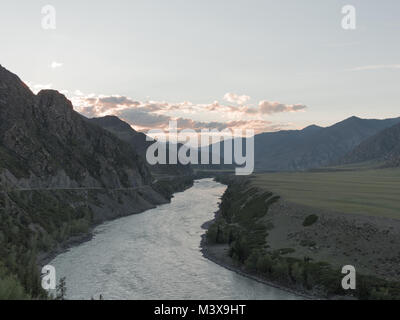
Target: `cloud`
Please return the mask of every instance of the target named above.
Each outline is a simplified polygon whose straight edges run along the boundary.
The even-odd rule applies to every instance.
[[[132,125],[136,125],[140,127],[149,128],[163,128],[167,126],[169,122],[172,118],[168,116],[151,113],[137,109],[126,109],[116,113],[116,115]]]
[[[212,104],[208,105],[202,105],[203,110],[214,112],[221,112],[227,114],[235,114],[240,117],[243,116],[256,116],[271,115],[276,113],[289,112],[294,112],[301,111],[307,108],[307,106],[302,104],[285,104],[278,102],[272,102],[263,100],[259,102],[258,107],[254,107],[242,105],[236,106],[222,105],[216,101]]]
[[[169,121],[177,121],[178,126],[178,130],[187,129],[192,129],[199,132],[203,129],[216,130],[221,131],[225,129],[252,129],[257,133],[282,129],[285,125],[273,123],[263,118],[274,114],[286,112],[296,112],[304,110],[306,106],[302,104],[285,104],[278,102],[272,102],[265,100],[260,101],[258,106],[244,105],[245,102],[249,100],[249,97],[230,94],[225,95],[226,100],[235,101],[236,105],[224,104],[217,101],[207,104],[195,104],[188,101],[177,103],[172,103],[165,101],[139,101],[126,96],[114,95],[97,95],[93,94],[85,95],[81,91],[77,90],[71,93],[71,99],[75,109],[77,111],[89,118],[111,115],[117,116],[128,123],[136,130],[146,132],[151,129],[158,129],[167,130],[169,126]],[[203,119],[214,119],[210,122]]]
[[[216,130],[221,131],[225,129],[237,130],[254,129],[255,133],[259,133],[267,131],[274,131],[282,129],[286,125],[279,124],[275,124],[269,121],[263,120],[242,120],[222,122],[216,122],[218,121],[210,122],[199,122],[193,121],[189,119],[178,119],[178,128],[184,129],[187,128],[193,129],[199,131],[203,129]]]
[[[243,105],[244,104],[250,100],[250,97],[246,95],[240,95],[233,93],[226,93],[224,96],[224,100],[229,102],[231,103],[235,103],[239,105]]]
[[[139,102],[135,101],[123,96],[105,96],[107,97],[102,97],[98,98],[98,102],[105,105],[112,107],[115,105],[131,106],[135,106],[140,104]]]
[[[350,69],[347,71],[363,71],[374,70],[391,69],[400,69],[400,64],[392,64],[388,65],[372,65],[362,66]]]
[[[50,66],[53,70],[54,69],[64,66],[62,65],[64,64],[59,62],[53,61]]]
[[[139,110],[128,110],[115,114],[138,130],[145,132],[152,129],[157,129],[168,130],[170,121],[177,121],[177,130],[191,129],[197,132],[201,132],[203,130],[216,130],[221,131],[226,129],[237,130],[253,129],[256,134],[261,132],[281,130],[286,125],[279,124],[275,124],[270,121],[262,120],[237,120],[223,122],[215,121],[208,122],[179,117],[178,118],[162,115],[146,113]]]
[[[105,96],[103,95],[97,96],[93,94],[85,96],[83,93],[78,90],[77,89],[74,93],[75,96],[71,98],[73,105],[77,107],[78,111],[88,116],[92,114],[99,116],[100,115],[106,115],[111,114],[117,110],[121,109],[130,108],[136,108],[141,103],[124,96],[113,95],[111,96]]]
[[[242,105],[235,106],[219,103],[217,100],[210,104],[194,104],[187,101],[179,103],[171,103],[164,101],[148,101],[142,102],[123,96],[97,96],[93,95],[85,96],[81,94],[73,98],[74,105],[81,109],[84,107],[90,107],[100,116],[111,114],[123,109],[137,109],[143,112],[161,114],[169,114],[176,112],[196,115],[206,112],[211,113],[215,113],[215,116],[227,116],[235,118],[262,116],[286,112],[295,112],[304,110],[306,106],[302,104],[285,104],[278,102],[271,102],[266,100],[260,101],[257,107]],[[240,102],[247,99],[241,98]]]
[[[306,106],[301,104],[290,105],[282,104],[278,102],[260,101],[259,106],[259,112],[262,114],[270,114],[284,112],[294,112],[302,110],[306,108]]]

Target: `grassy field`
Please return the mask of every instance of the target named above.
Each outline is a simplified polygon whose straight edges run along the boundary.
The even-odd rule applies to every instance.
[[[318,208],[327,209],[348,213],[362,214],[400,219],[400,168],[388,169],[353,171],[316,172],[286,173],[274,173],[256,174],[251,178],[254,185],[261,187],[269,191],[273,191],[290,201]]]

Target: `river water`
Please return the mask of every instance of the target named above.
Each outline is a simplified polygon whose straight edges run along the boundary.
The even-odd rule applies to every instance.
[[[202,256],[199,246],[204,231],[200,225],[213,218],[222,194],[226,187],[210,179],[204,179],[195,182],[194,186],[184,192],[176,194],[171,203],[163,205],[140,214],[126,217],[102,224],[96,228],[94,238],[57,256],[50,264],[56,267],[57,278],[66,277],[67,299],[88,299],[102,295],[104,299],[297,299],[298,297],[285,291],[268,286],[237,274],[210,261]]]

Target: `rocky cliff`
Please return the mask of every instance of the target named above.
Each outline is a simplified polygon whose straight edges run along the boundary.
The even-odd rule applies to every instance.
[[[0,285],[8,295],[0,298],[46,297],[40,286],[37,261],[44,261],[52,254],[61,250],[73,241],[81,241],[89,236],[91,228],[102,221],[140,212],[169,201],[173,192],[182,189],[183,184],[190,185],[191,180],[177,183],[173,181],[166,186],[160,181],[155,181],[148,165],[132,144],[120,139],[111,132],[98,126],[74,111],[71,103],[65,96],[54,90],[44,90],[35,95],[18,77],[0,66]]]
[[[0,66],[0,166],[2,173],[2,183],[17,187],[104,187],[108,188],[137,187],[151,182],[151,176],[148,168],[129,144],[122,141],[109,132],[89,123],[80,115],[74,111],[71,103],[61,94],[53,90],[45,90],[36,95],[16,76]]]

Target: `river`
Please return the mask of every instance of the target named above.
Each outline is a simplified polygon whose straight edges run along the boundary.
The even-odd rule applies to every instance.
[[[226,187],[210,179],[204,179],[195,182],[193,187],[181,193],[177,193],[171,202],[137,215],[132,215],[102,224],[95,229],[93,239],[58,255],[50,264],[56,267],[57,278],[66,277],[67,299],[88,299],[102,295],[104,299],[298,299],[299,297],[285,291],[265,285],[226,269],[203,257],[199,247],[203,230],[200,225],[212,218],[218,207],[218,203]]]

